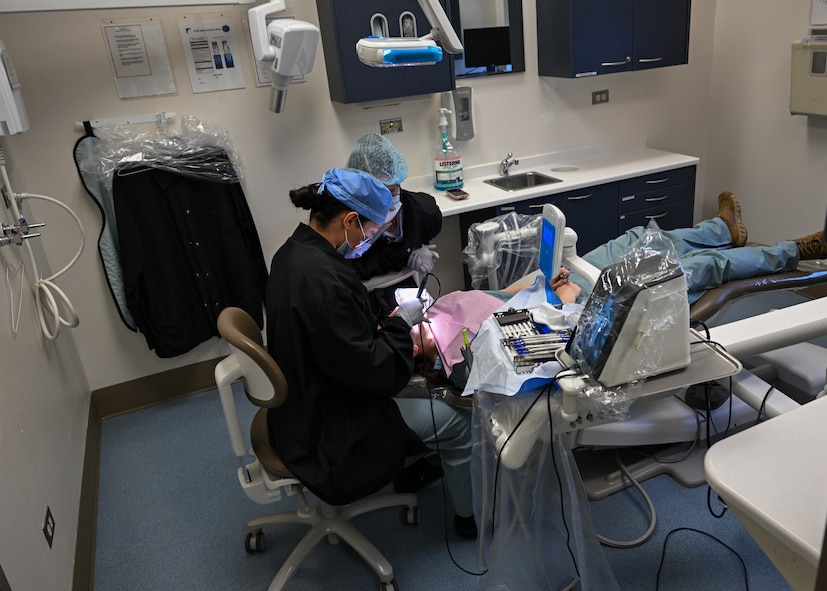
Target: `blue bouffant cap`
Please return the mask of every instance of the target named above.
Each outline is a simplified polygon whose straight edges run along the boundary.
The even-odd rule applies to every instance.
[[[359,139],[356,143],[347,161],[347,167],[365,171],[370,173],[386,185],[400,184],[408,177],[408,167],[405,159],[389,140],[378,134],[368,134]]]
[[[358,213],[362,216],[380,225],[384,223],[392,202],[392,195],[385,185],[369,174],[360,170],[335,168],[327,171],[324,175],[318,189],[320,194],[325,188],[340,202]]]

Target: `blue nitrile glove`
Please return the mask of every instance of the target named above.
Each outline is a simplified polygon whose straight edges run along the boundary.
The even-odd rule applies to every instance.
[[[399,304],[396,315],[402,318],[411,328],[424,320],[424,313],[423,302],[418,299],[412,299]]]
[[[436,245],[430,244],[426,244],[411,252],[408,262],[408,267],[422,274],[428,273],[432,272],[435,262],[440,257],[435,251]]]

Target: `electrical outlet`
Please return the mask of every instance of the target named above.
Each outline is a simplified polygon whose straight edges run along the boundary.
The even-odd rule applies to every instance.
[[[593,91],[591,95],[593,105],[606,103],[609,102],[609,89],[604,89],[606,90]]]
[[[380,120],[380,133],[383,135],[391,133],[398,133],[403,131],[402,122],[402,118],[394,118],[390,119]]]
[[[55,526],[55,522],[49,507],[47,505],[46,508],[44,522],[42,530],[49,546],[51,549],[53,542]]]

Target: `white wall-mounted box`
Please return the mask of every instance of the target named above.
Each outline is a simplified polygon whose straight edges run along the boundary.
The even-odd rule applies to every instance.
[[[792,43],[790,101],[790,112],[794,115],[827,115],[827,36],[809,36]]]

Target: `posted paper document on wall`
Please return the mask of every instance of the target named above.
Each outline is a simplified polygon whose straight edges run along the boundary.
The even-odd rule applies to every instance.
[[[128,98],[175,94],[176,88],[172,69],[162,28],[160,21],[132,22],[118,22],[114,20],[105,20],[102,25],[103,32],[113,69],[117,88],[120,98]]]
[[[187,15],[179,17],[178,23],[190,76],[193,93],[198,93],[245,88],[243,72],[237,61],[238,49],[234,23],[232,19],[221,14],[213,15]]]

